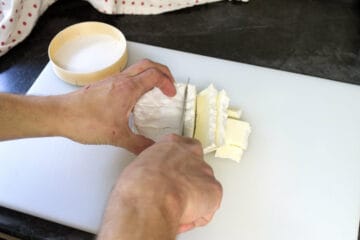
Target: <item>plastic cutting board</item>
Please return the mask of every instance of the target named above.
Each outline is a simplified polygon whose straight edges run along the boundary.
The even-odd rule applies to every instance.
[[[224,189],[224,196],[221,208],[208,226],[180,235],[178,239],[187,240],[214,239],[241,240],[320,240],[353,240],[357,238],[360,214],[360,86],[353,85],[202,56],[129,42],[130,64],[142,58],[148,58],[168,65],[179,82],[191,77],[191,83],[202,89],[212,82],[219,89],[225,89],[231,99],[231,104],[244,110],[243,118],[251,123],[253,132],[250,138],[249,147],[240,163],[207,157]],[[121,149],[108,146],[88,146],[77,144],[65,138],[50,138],[17,140],[0,143],[0,205],[94,233],[98,230],[109,193],[118,175],[134,156]],[[76,88],[57,79],[48,63],[28,93],[45,95],[69,92]]]

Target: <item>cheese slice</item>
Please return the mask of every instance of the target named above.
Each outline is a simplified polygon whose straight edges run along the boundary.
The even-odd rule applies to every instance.
[[[173,133],[181,135],[182,129],[179,128],[184,125],[180,123],[182,119],[184,95],[186,85],[181,83],[176,83],[175,86],[177,90],[177,94],[173,97],[169,97],[163,94],[160,89],[156,88],[153,89],[142,96],[134,107],[133,116],[135,128],[141,134],[156,141],[162,136],[168,134]],[[194,130],[195,114],[195,109],[196,91],[195,86],[189,84],[186,106],[184,128],[186,134],[191,137]]]
[[[202,91],[197,95],[196,108],[196,116],[195,133],[194,137],[200,141],[203,146],[203,150],[205,154],[215,150],[216,148],[216,133],[217,111],[216,107],[217,103],[217,98],[218,92],[212,84],[209,87]]]
[[[226,124],[228,116],[228,109],[230,100],[225,91],[221,90],[218,94],[217,99],[217,107],[216,132],[216,145],[217,147],[221,146],[225,144],[225,139],[226,131],[225,133],[226,128]]]
[[[251,128],[249,123],[244,121],[239,120],[230,118],[227,119],[226,130],[226,145],[231,145],[239,147],[245,150],[247,149],[248,143],[248,138],[251,132]]]
[[[191,138],[193,138],[195,129],[196,100],[196,87],[193,85],[188,84],[188,90],[186,102],[186,107],[184,121],[184,136]]]
[[[240,119],[242,114],[242,110],[239,109],[229,108],[227,112],[228,114],[228,116],[229,118]]]
[[[215,157],[220,158],[224,158],[233,160],[237,162],[238,162],[241,160],[244,150],[241,148],[236,146],[230,145],[225,145],[218,148],[215,153]]]
[[[239,162],[241,159],[244,151],[248,145],[248,137],[251,132],[251,128],[249,123],[236,119],[228,118],[226,126],[226,133],[225,142],[226,144],[216,149],[215,157],[221,158],[225,158],[233,160]]]

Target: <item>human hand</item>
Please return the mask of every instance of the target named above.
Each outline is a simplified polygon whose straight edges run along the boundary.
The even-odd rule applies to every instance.
[[[79,142],[89,144],[108,144],[123,147],[136,154],[153,144],[153,141],[140,135],[134,134],[129,127],[128,123],[130,114],[135,104],[142,95],[154,87],[158,87],[166,96],[173,96],[177,93],[174,84],[174,80],[169,70],[166,66],[145,59],[129,67],[123,71],[104,80],[84,87],[77,91],[62,96],[66,105],[64,113],[66,116],[64,121],[62,121],[60,130],[62,135]]]
[[[220,205],[222,194],[222,188],[219,182],[215,179],[212,169],[203,159],[203,151],[200,143],[196,140],[175,135],[167,135],[158,142],[145,150],[122,172],[111,195],[100,234],[100,239],[144,239],[145,235],[147,239],[172,239],[177,233],[186,231],[198,226],[203,226],[209,222]]]

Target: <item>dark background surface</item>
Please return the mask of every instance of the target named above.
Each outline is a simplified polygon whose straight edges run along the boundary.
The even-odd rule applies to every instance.
[[[45,12],[28,38],[0,59],[0,92],[26,93],[48,61],[47,48],[50,41],[59,31],[72,24],[84,21],[102,21],[113,25],[121,29],[128,40],[205,55],[319,77],[356,84],[360,84],[360,60],[359,56],[360,42],[360,6],[357,0],[270,0],[266,1],[252,0],[247,4],[220,2],[153,16],[112,16],[99,13],[88,2],[77,0],[59,0]],[[23,238],[40,239],[92,239],[93,235],[45,221],[0,207],[0,231]]]
[[[360,22],[358,1],[344,0],[271,0],[265,1],[253,0],[247,4],[235,4],[228,2],[222,2],[199,6],[165,14],[152,16],[112,16],[99,13],[88,2],[77,0],[60,0],[49,8],[39,20],[31,34],[26,40],[0,59],[0,91],[19,93],[25,93],[29,88],[48,61],[47,48],[50,41],[56,33],[68,26],[78,22],[91,20],[106,22],[120,28],[129,40],[236,61],[331,79],[346,82],[360,84],[360,60],[359,56],[360,38],[359,30]]]

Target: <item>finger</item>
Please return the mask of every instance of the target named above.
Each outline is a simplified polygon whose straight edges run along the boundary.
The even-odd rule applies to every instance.
[[[212,183],[213,182],[208,191],[209,194],[210,192],[212,196],[208,196],[208,200],[207,204],[208,212],[203,214],[206,216],[208,214],[210,214],[216,212],[220,207],[222,201],[223,193],[223,188],[220,182],[214,177],[209,177],[212,179]]]
[[[174,142],[180,142],[178,143],[185,141],[191,141],[191,139],[186,137],[183,137],[177,134],[172,133],[170,134],[164,135],[157,141],[160,142],[167,142],[171,141]]]
[[[176,89],[174,83],[170,80],[168,76],[167,76],[157,69],[155,68],[148,68],[148,69],[133,77],[133,82],[137,84],[137,88],[136,97],[139,98],[148,91],[155,87],[157,87],[166,95],[170,97],[175,95],[176,93]]]
[[[148,59],[143,59],[138,62],[130,66],[121,72],[129,76],[134,76],[139,74],[149,68],[155,68],[162,72],[164,74],[169,77],[169,78],[172,82],[176,82],[175,81],[168,67],[162,64],[154,62]]]
[[[206,218],[202,217],[194,221],[194,224],[196,227],[203,226],[207,225],[209,222]]]
[[[207,215],[201,218],[205,219],[205,222],[206,220],[208,224],[213,218],[215,214],[215,210],[214,212],[210,213]]]
[[[218,200],[216,205],[215,206],[214,211],[218,210],[220,208],[223,196],[223,188],[221,184],[218,180],[215,179],[217,185],[216,189],[218,196],[217,200]]]
[[[204,167],[202,168],[205,173],[211,177],[214,177],[214,172],[212,168],[209,164],[206,163]]]
[[[172,133],[170,134],[164,135],[157,141],[160,142],[164,142],[171,141],[180,143],[184,144],[193,145],[201,146],[201,144],[198,140],[191,138],[183,136],[176,134]]]
[[[127,140],[125,144],[118,144],[121,146],[125,148],[131,152],[137,155],[150,146],[154,144],[154,141],[141,135],[131,133]]]
[[[198,201],[202,203],[197,209],[195,217],[193,220],[201,217],[208,216],[216,212],[220,205],[222,198],[222,188],[219,182],[213,177],[206,175],[202,175],[201,177],[203,183],[196,189],[201,189],[196,192],[196,199],[197,197]]]
[[[190,147],[191,152],[198,156],[202,159],[203,159],[204,152],[203,154],[203,148],[201,142],[199,140],[191,138],[185,138],[184,142],[183,143]]]
[[[212,192],[213,196],[213,200],[210,204],[212,205],[209,205],[214,207],[212,209],[217,210],[220,206],[220,204],[222,199],[223,193],[223,188],[221,184],[214,176],[210,176],[210,177],[212,180],[212,185],[209,187],[212,189],[208,189]],[[211,209],[211,207],[209,208]]]
[[[186,224],[181,224],[178,230],[178,233],[182,233],[190,230],[194,228],[195,227],[195,223],[193,221],[192,223]]]
[[[203,149],[201,143],[196,139],[191,138],[182,136],[175,134],[169,134],[161,137],[158,142],[166,142],[171,141],[180,143],[181,145],[185,147],[190,151],[201,158],[203,157]]]

